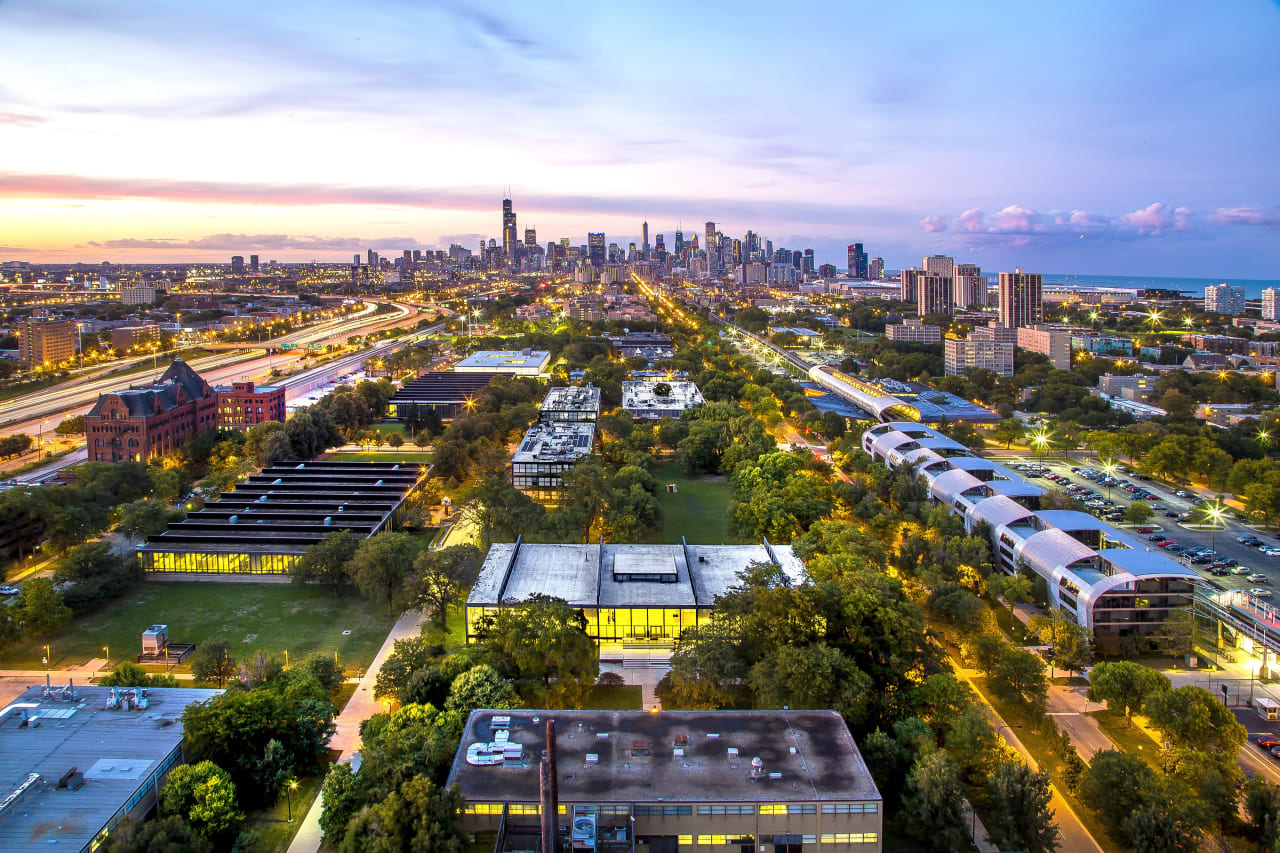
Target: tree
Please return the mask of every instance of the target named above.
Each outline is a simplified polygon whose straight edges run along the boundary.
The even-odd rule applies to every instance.
[[[1127,818],[1145,804],[1148,790],[1156,778],[1153,770],[1142,760],[1118,750],[1113,749],[1097,752],[1092,758],[1089,769],[1080,784],[1079,796],[1086,806],[1094,810],[1105,824],[1117,830]]]
[[[964,811],[962,788],[955,765],[944,751],[931,751],[917,760],[906,780],[906,793],[902,804],[903,822],[913,836],[933,849],[960,849],[969,846],[969,822]]]
[[[54,570],[54,581],[59,584],[67,584],[62,594],[63,602],[74,611],[84,611],[121,595],[141,579],[141,569],[135,557],[122,558],[112,550],[107,542],[93,541],[73,548],[64,555]]]
[[[131,661],[120,661],[108,675],[98,680],[99,686],[134,687],[179,687],[179,682],[170,674],[150,674],[142,667]]]
[[[54,432],[59,435],[72,435],[83,434],[85,429],[85,422],[84,415],[78,415],[73,417],[64,419],[54,428]]]
[[[1171,680],[1158,671],[1130,661],[1104,661],[1097,664],[1090,673],[1090,686],[1088,692],[1088,700],[1096,702],[1105,702],[1111,711],[1123,711],[1126,717],[1130,717],[1133,711],[1141,711],[1149,697],[1157,693],[1171,689]]]
[[[1016,418],[1005,418],[996,424],[992,431],[993,439],[1006,444],[1006,449],[1010,449],[1013,443],[1021,441],[1025,434],[1025,425]]]
[[[382,596],[386,599],[389,616],[394,616],[397,604],[404,605],[405,581],[410,575],[420,548],[419,541],[409,534],[389,531],[383,531],[361,542],[350,564],[352,577],[361,593],[367,597]]]
[[[1187,685],[1174,689],[1156,692],[1147,697],[1143,708],[1152,726],[1156,727],[1176,746],[1224,755],[1234,756],[1245,743],[1247,732],[1236,720],[1234,714],[1206,689],[1192,685]]]
[[[226,640],[216,639],[199,644],[191,657],[191,668],[195,680],[201,682],[217,682],[219,688],[223,688],[227,680],[234,677],[237,671],[235,659],[230,655],[230,646]]]
[[[400,447],[404,445],[405,441],[402,435],[398,433],[393,433],[387,438],[387,442],[390,447],[398,449]]]
[[[428,779],[416,778],[404,784],[382,801],[364,808],[351,819],[341,845],[342,853],[465,853],[466,842],[457,820],[465,802],[458,787],[443,789]]]
[[[1058,829],[1053,820],[1054,815],[1050,805],[1052,798],[1048,774],[1031,770],[1027,765],[1019,762],[1000,764],[986,781],[986,791],[990,804],[987,815],[988,840],[1003,850],[1020,850],[1026,853],[1051,853],[1058,848]]]
[[[122,505],[116,511],[116,529],[128,540],[155,536],[167,529],[169,521],[169,513],[165,506],[156,501],[144,499]]]
[[[437,551],[422,551],[416,557],[412,565],[411,598],[415,607],[434,614],[442,631],[447,630],[447,617],[449,608],[475,581],[481,561],[480,552],[474,545],[453,545]]]
[[[1199,849],[1198,840],[1200,833],[1173,814],[1157,805],[1144,805],[1133,812],[1120,827],[1120,837],[1127,842],[1126,849],[1132,853],[1167,853],[1174,851],[1194,850]],[[1176,395],[1183,396],[1172,391],[1165,399]]]
[[[448,699],[445,705],[445,710],[456,711],[464,717],[477,708],[496,709],[520,707],[520,699],[514,688],[491,667],[481,664],[462,673],[455,678],[450,688]]]
[[[24,583],[13,607],[25,633],[35,637],[45,636],[56,631],[64,625],[71,616],[71,610],[63,603],[61,594],[55,589],[51,580],[43,577],[32,577]]]
[[[1036,616],[1028,621],[1028,628],[1039,636],[1041,642],[1050,646],[1050,660],[1053,665],[1074,672],[1082,670],[1089,661],[1090,655],[1087,632],[1079,623],[1060,610],[1054,608],[1048,616]]]
[[[1191,654],[1194,650],[1196,630],[1195,617],[1188,608],[1171,612],[1161,626],[1161,632],[1156,638],[1158,647],[1163,651],[1169,654],[1182,656]]]
[[[595,644],[586,633],[586,620],[581,610],[575,610],[561,599],[543,595],[535,595],[528,600],[499,610],[478,620],[475,629],[477,640],[485,646],[485,658],[501,674],[515,681],[523,698],[548,702],[547,707],[577,707],[585,700],[599,673],[599,660]]]
[[[509,480],[495,473],[489,473],[466,492],[461,512],[464,519],[477,527],[480,547],[486,549],[495,542],[514,542],[517,537],[531,535],[541,527],[546,514],[544,508],[536,503],[526,494],[516,489]]]
[[[404,687],[415,672],[428,666],[441,652],[435,652],[425,639],[419,636],[393,641],[393,649],[385,660],[377,675],[374,687],[375,698],[380,699],[397,695]]]
[[[822,643],[804,646],[781,646],[751,667],[749,678],[757,708],[780,708],[786,706],[796,708],[832,709],[838,711],[848,720],[859,720],[865,716],[865,697],[872,688],[871,680],[837,650]]]
[[[1048,684],[1043,661],[1033,652],[1006,646],[990,678],[991,687],[1000,696],[1021,706],[1037,719],[1042,715],[1047,703]]]
[[[1256,777],[1246,782],[1244,788],[1244,804],[1248,819],[1249,836],[1259,845],[1260,850],[1271,850],[1280,836],[1280,788],[1260,778]]]
[[[198,833],[191,825],[177,814],[150,820],[134,821],[125,817],[111,832],[103,849],[108,853],[214,853],[213,843]]]
[[[332,764],[324,780],[321,793],[322,807],[319,823],[325,840],[331,846],[344,837],[348,823],[362,805],[362,789],[349,763],[344,762],[340,764]]]
[[[292,566],[291,574],[295,583],[317,583],[329,586],[335,596],[351,581],[349,570],[362,541],[349,530],[343,529],[327,532],[321,541],[307,548]]]
[[[162,815],[177,815],[188,821],[196,830],[209,839],[227,841],[234,838],[245,817],[236,804],[236,787],[229,773],[211,761],[205,760],[195,764],[180,764],[171,771],[160,793],[160,811]]]
[[[1146,501],[1134,501],[1124,510],[1124,519],[1128,524],[1135,525],[1140,525],[1144,524],[1151,519],[1154,513]]]

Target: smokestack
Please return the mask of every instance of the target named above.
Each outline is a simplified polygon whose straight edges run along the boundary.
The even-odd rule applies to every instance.
[[[546,853],[556,853],[557,846],[556,829],[557,823],[552,792],[552,779],[547,758],[543,758],[540,763],[540,793],[542,850]]]

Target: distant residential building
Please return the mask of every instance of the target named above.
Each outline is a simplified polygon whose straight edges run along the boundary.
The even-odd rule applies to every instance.
[[[847,248],[848,277],[865,280],[868,276],[868,256],[862,243],[852,243]]]
[[[76,350],[77,328],[74,320],[29,319],[19,325],[19,364],[29,367],[58,364],[75,358]]]
[[[119,327],[111,330],[110,334],[111,348],[123,353],[140,344],[159,340],[161,330],[155,325],[143,325]]]
[[[967,339],[947,338],[944,342],[944,367],[946,375],[963,375],[970,369],[989,369],[1002,376],[1011,376],[1014,371],[1014,342],[1000,339],[1008,336],[1013,330],[996,327],[980,327],[973,330]]]
[[[1016,330],[1017,344],[1021,348],[1048,356],[1053,367],[1062,370],[1071,370],[1071,332],[1044,325],[1022,326]]]
[[[1071,345],[1073,350],[1082,351],[1098,354],[1132,356],[1134,351],[1132,338],[1086,332],[1071,334]]]
[[[823,264],[818,266],[818,274],[820,278],[827,279],[836,277],[837,273],[837,268],[831,264]]]
[[[1042,274],[1024,272],[1020,267],[1012,273],[1000,272],[999,277],[999,319],[1001,324],[1011,329],[1040,323],[1043,318]]]
[[[244,256],[231,256],[231,271],[232,275],[242,275],[244,272]]]
[[[1183,341],[1189,344],[1195,350],[1220,354],[1224,355],[1248,353],[1250,341],[1246,338],[1212,334],[1183,335]]]
[[[972,264],[960,264],[955,267],[954,279],[953,304],[959,309],[982,307],[987,305],[987,290],[986,279],[982,274],[979,266]]]
[[[871,259],[869,266],[868,277],[870,280],[877,281],[882,279],[884,275],[884,259],[879,257],[875,257]]]
[[[924,256],[922,260],[921,268],[927,273],[946,276],[954,276],[955,268],[954,258],[942,255],[935,255],[931,256]]]
[[[912,268],[901,270],[899,276],[899,300],[906,302],[918,302],[918,284],[919,278],[922,274],[921,270]]]
[[[1209,312],[1232,315],[1244,313],[1245,309],[1245,289],[1239,286],[1235,286],[1224,283],[1217,285],[1206,286],[1204,292],[1204,311]]]
[[[1222,354],[1205,352],[1196,352],[1186,357],[1183,362],[1183,366],[1191,370],[1222,370],[1229,369],[1234,366],[1230,358]]]
[[[656,420],[666,417],[678,419],[685,410],[703,405],[705,401],[700,391],[695,383],[687,381],[640,380],[622,382],[622,408],[638,420]],[[657,392],[662,385],[666,393],[660,396]]]
[[[1280,289],[1272,288],[1263,289],[1262,296],[1262,318],[1265,320],[1280,320],[1280,304]]]
[[[125,305],[149,305],[155,302],[157,290],[154,284],[143,282],[126,282],[121,284],[120,291],[120,302]]]
[[[917,278],[918,313],[922,317],[928,314],[951,314],[953,309],[953,277],[949,274],[926,272]]]
[[[886,336],[889,340],[914,343],[937,343],[941,341],[941,328],[935,325],[927,324],[917,318],[907,318],[900,323],[886,325],[885,330]]]
[[[1098,390],[1108,397],[1121,397],[1139,402],[1145,402],[1153,392],[1157,381],[1159,377],[1139,374],[1126,376],[1105,374],[1098,379]]]

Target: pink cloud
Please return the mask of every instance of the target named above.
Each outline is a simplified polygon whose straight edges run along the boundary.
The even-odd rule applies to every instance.
[[[935,233],[947,230],[947,224],[942,216],[935,215],[925,216],[921,223],[924,229],[928,233]]]
[[[1159,234],[1167,230],[1188,230],[1191,226],[1191,211],[1185,207],[1172,208],[1159,201],[1144,208],[1122,215],[1115,220],[1115,224],[1120,227],[1133,229],[1138,235]]]
[[[1280,208],[1265,209],[1254,205],[1245,205],[1227,208],[1219,208],[1216,213],[1216,222],[1225,225],[1236,225],[1263,226],[1273,228],[1280,228]]]

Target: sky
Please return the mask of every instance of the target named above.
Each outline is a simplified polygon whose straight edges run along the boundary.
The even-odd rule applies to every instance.
[[[751,229],[787,249],[815,248],[818,261],[845,267],[845,245],[856,240],[895,269],[943,252],[993,271],[1017,267],[1059,273],[1274,278],[1280,260],[1280,1],[1152,2],[844,2],[626,3],[548,0],[538,3],[397,0],[190,3],[147,0],[0,0],[0,260],[154,262],[215,260],[251,253],[283,261],[340,260],[371,247],[386,254],[500,237],[500,203],[509,187],[521,230],[535,225],[540,243],[604,230],[610,242],[638,242],[643,219],[671,245],[678,224],[689,237],[710,220],[735,237]]]

